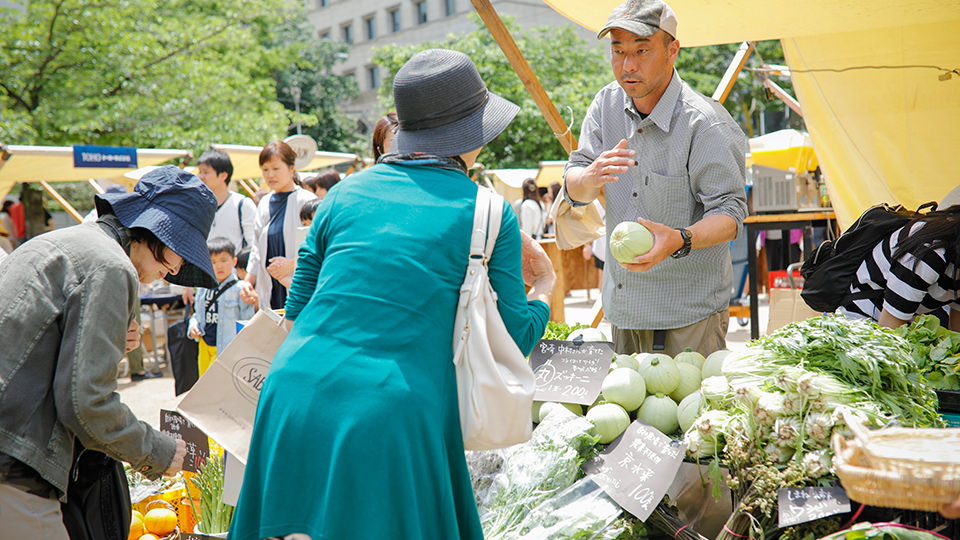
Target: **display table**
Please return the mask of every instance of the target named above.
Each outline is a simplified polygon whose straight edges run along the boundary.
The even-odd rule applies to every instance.
[[[747,237],[751,339],[759,339],[758,296],[758,267],[756,242],[757,236],[761,230],[779,230],[802,229],[803,233],[803,257],[805,261],[812,252],[812,227],[817,226],[836,227],[836,216],[832,210],[826,210],[780,214],[750,215],[744,221],[744,226]]]

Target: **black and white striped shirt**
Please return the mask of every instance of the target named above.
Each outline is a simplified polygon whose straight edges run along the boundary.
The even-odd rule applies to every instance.
[[[942,325],[946,325],[950,309],[960,309],[960,277],[954,264],[946,261],[945,250],[941,248],[930,250],[918,262],[914,254],[907,253],[894,261],[892,254],[898,244],[897,240],[903,228],[899,228],[889,237],[876,245],[869,256],[862,262],[850,287],[851,295],[867,291],[883,291],[883,295],[877,294],[870,298],[849,301],[842,306],[843,310],[878,320],[882,310],[886,309],[894,318],[910,321],[917,315],[930,313],[940,317]],[[913,225],[910,234],[914,234],[924,225],[920,222]]]

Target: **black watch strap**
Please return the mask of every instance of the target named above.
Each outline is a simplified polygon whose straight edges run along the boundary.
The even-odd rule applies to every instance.
[[[671,253],[671,257],[676,258],[680,258],[685,256],[689,254],[691,250],[692,236],[689,230],[684,228],[679,228],[681,229],[677,229],[680,233],[684,243],[682,247],[672,254]]]
[[[564,201],[573,208],[583,207],[589,205],[592,201],[585,202],[581,202],[573,200],[568,193],[565,184],[562,189]]]

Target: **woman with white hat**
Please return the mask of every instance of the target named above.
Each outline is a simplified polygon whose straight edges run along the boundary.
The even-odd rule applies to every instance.
[[[181,471],[186,445],[137,419],[116,393],[118,361],[140,341],[134,315],[139,309],[139,284],[161,279],[185,286],[211,287],[217,284],[205,240],[216,210],[215,196],[197,177],[173,166],[153,170],[142,178],[131,193],[97,195],[98,221],[41,234],[20,246],[0,264],[0,400],[0,520],[3,538],[68,539],[59,500],[65,500],[78,448],[92,449],[128,463],[151,479]],[[129,520],[129,511],[119,519]]]
[[[263,385],[244,480],[229,538],[247,540],[298,534],[320,539],[383,538],[436,540],[479,539],[483,536],[464,455],[452,346],[455,312],[467,265],[477,188],[466,174],[482,148],[504,130],[518,112],[517,106],[488,91],[471,60],[459,52],[433,49],[416,54],[396,75],[393,92],[400,127],[389,153],[373,167],[343,179],[322,200],[300,253],[285,309],[294,324]],[[519,231],[517,218],[510,205],[504,205],[501,229],[488,267],[502,319],[522,352],[529,353],[544,331],[555,277],[548,257],[534,240]]]

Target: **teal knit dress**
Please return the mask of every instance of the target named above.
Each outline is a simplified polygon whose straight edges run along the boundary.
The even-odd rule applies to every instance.
[[[286,307],[294,328],[276,356],[262,390],[240,498],[229,539],[251,540],[302,532],[316,540],[393,539],[416,540],[479,540],[483,538],[464,455],[452,353],[453,325],[460,288],[467,265],[469,242],[477,187],[461,172],[424,166],[380,164],[340,181],[323,200],[300,252]],[[489,267],[503,321],[521,350],[527,354],[541,337],[550,313],[547,304],[527,301],[521,274],[521,245],[517,219],[509,204],[505,204],[501,231]]]

